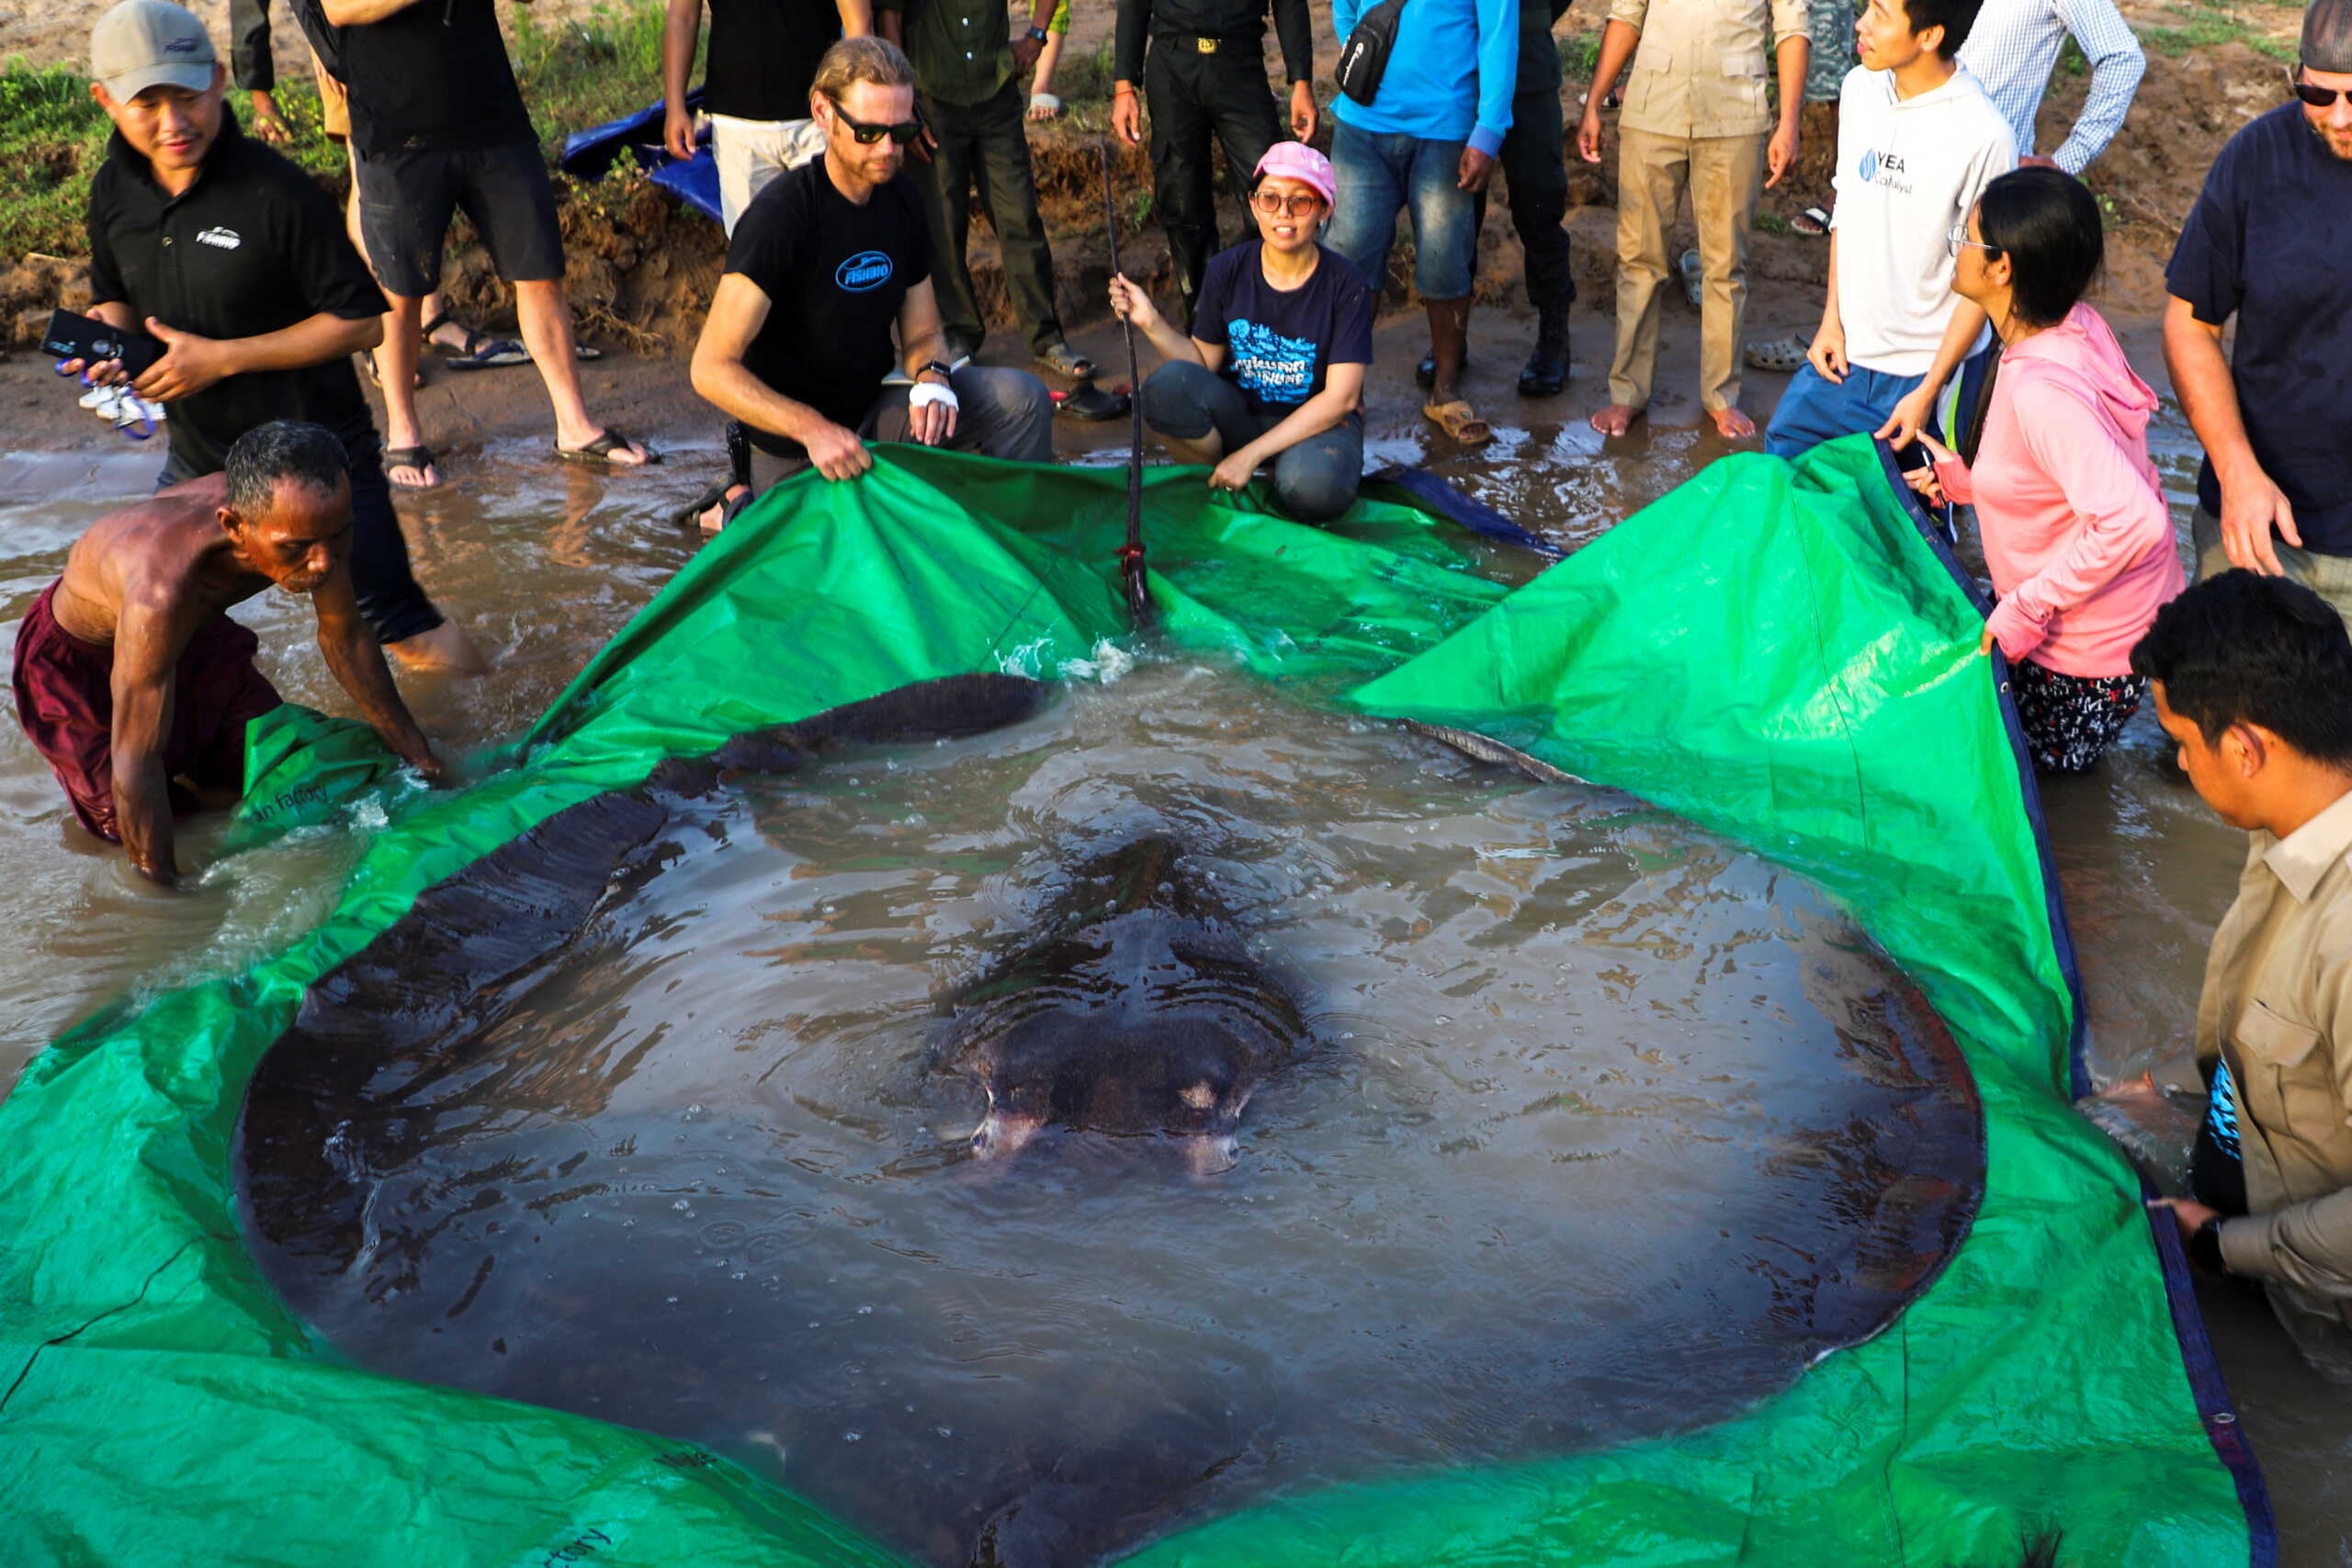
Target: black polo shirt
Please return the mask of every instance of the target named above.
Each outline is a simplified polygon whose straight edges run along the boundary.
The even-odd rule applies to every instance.
[[[94,302],[125,302],[137,318],[219,339],[251,337],[284,329],[322,312],[356,321],[383,314],[388,302],[346,236],[342,211],[313,178],[268,148],[245,138],[224,108],[220,132],[195,181],[175,198],[155,183],[147,161],[116,134],[91,186],[87,220]],[[375,456],[380,445],[348,354],[314,367],[235,375],[169,406],[168,429],[173,454],[199,475],[221,468],[229,446],[253,426],[279,417],[311,421],[337,434],[355,462]]]

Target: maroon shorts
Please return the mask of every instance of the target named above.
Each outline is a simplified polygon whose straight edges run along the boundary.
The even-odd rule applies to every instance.
[[[52,768],[83,826],[101,838],[119,843],[111,768],[112,649],[78,639],[61,627],[51,613],[54,582],[42,592],[20,625],[15,649],[13,685],[16,711],[23,729]],[[258,643],[254,634],[224,615],[198,628],[174,669],[173,716],[163,755],[165,776],[174,781],[183,777],[208,787],[242,787],[245,728],[252,719],[279,705],[283,700],[253,663]],[[170,786],[175,813],[195,808],[196,799],[175,782]]]

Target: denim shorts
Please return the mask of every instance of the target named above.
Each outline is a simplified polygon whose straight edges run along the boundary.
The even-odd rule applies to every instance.
[[[1400,206],[1409,214],[1416,248],[1414,287],[1425,299],[1464,299],[1473,291],[1477,229],[1475,197],[1457,185],[1464,141],[1427,140],[1406,134],[1364,131],[1340,119],[1333,135],[1332,156],[1338,192],[1325,243],[1355,265],[1377,292],[1385,288],[1388,254]]]
[[[484,149],[455,151],[426,149],[355,154],[354,165],[360,203],[361,228],[368,260],[386,292],[401,298],[423,298],[439,287],[446,232],[458,210],[466,212],[488,250],[498,275],[508,283],[560,280],[566,268],[551,184],[537,141],[526,140]]]

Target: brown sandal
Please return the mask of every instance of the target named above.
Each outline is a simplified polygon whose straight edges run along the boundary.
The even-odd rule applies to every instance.
[[[1488,423],[1477,417],[1467,400],[1458,399],[1442,403],[1431,403],[1424,406],[1423,414],[1438,426],[1450,439],[1463,446],[1476,446],[1485,445],[1491,441],[1493,434]]]

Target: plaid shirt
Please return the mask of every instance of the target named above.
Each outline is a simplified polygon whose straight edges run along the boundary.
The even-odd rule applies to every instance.
[[[2071,133],[2052,157],[2063,169],[2078,176],[2099,154],[2120,128],[2144,69],[2144,55],[2112,0],[1986,0],[1958,55],[1977,78],[2002,116],[2010,123],[2020,159],[2035,150],[2035,122],[2041,99],[2067,35],[2071,32],[2092,68],[2092,83],[2082,111]]]

